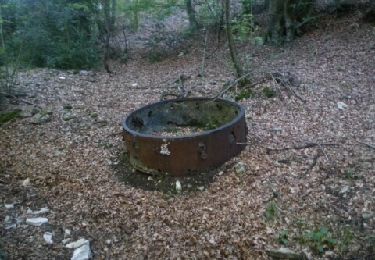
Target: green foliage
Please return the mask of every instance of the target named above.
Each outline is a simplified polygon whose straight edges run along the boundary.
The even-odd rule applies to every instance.
[[[278,242],[283,245],[287,246],[289,242],[289,234],[287,230],[284,230],[280,232],[278,236]]]
[[[249,40],[254,34],[254,32],[256,29],[254,25],[253,16],[252,14],[244,14],[237,18],[232,21],[232,31],[236,38],[236,40],[243,41]]]
[[[329,249],[333,249],[337,243],[337,240],[336,240],[332,238],[332,234],[329,232],[327,228],[323,227],[322,227],[318,230],[316,230],[304,233],[301,239],[303,243],[307,244],[315,253],[319,254],[323,254],[325,250]]]
[[[271,222],[275,220],[278,216],[279,215],[279,211],[277,205],[275,201],[270,201],[272,202],[269,202],[266,208],[265,215],[266,220],[267,222]]]
[[[267,98],[272,98],[276,96],[276,93],[272,88],[268,87],[264,87],[262,90],[263,95]]]
[[[21,1],[23,0],[11,1],[9,0],[5,2],[16,4],[12,15],[16,18],[14,20],[9,14],[3,13],[3,20],[9,21],[4,34],[7,40],[6,46],[7,52],[13,57],[17,57],[18,53],[21,61],[24,65],[28,65],[40,67],[46,66],[50,67],[68,69],[90,68],[96,65],[100,59],[100,53],[96,42],[97,38],[97,33],[95,17],[97,5],[95,1],[87,0],[78,1],[66,0],[61,0]]]
[[[340,236],[340,240],[338,241],[339,249],[341,252],[345,252],[348,250],[349,246],[352,242],[354,238],[354,233],[351,229],[347,228],[344,228],[341,232]]]
[[[198,23],[205,27],[215,26],[219,24],[223,16],[223,10],[221,5],[219,1],[211,0],[207,0],[206,2],[205,0],[197,11],[197,17]]]
[[[6,123],[7,122],[8,122],[19,117],[21,112],[20,110],[14,110],[16,111],[7,112],[0,114],[0,126]]]
[[[250,98],[254,96],[254,94],[252,90],[248,88],[244,88],[236,95],[235,100],[238,101],[244,100]]]

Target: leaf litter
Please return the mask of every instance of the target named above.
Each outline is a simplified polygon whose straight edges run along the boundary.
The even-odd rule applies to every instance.
[[[64,247],[63,241],[68,241],[64,229],[72,230],[68,238],[74,241],[83,238],[90,241],[89,253],[98,259],[111,258],[224,258],[265,259],[270,249],[282,247],[280,240],[290,249],[316,258],[332,255],[346,258],[371,256],[374,251],[375,205],[374,145],[375,141],[375,77],[375,29],[366,23],[354,30],[350,25],[357,17],[348,17],[312,32],[284,47],[257,46],[241,47],[241,52],[249,53],[251,66],[255,75],[268,71],[286,71],[296,75],[302,83],[294,91],[304,98],[304,102],[272,81],[264,83],[278,94],[271,98],[257,97],[240,101],[246,109],[249,131],[247,148],[238,156],[219,169],[209,182],[195,191],[184,191],[184,179],[179,180],[182,188],[180,194],[166,193],[155,189],[147,190],[121,181],[115,169],[125,148],[121,136],[121,124],[127,114],[143,105],[156,102],[163,92],[166,79],[174,80],[184,73],[192,77],[185,83],[192,96],[214,96],[225,82],[233,78],[225,48],[218,49],[213,56],[206,60],[205,77],[198,77],[194,68],[200,66],[200,50],[151,65],[145,60],[133,60],[128,65],[113,64],[113,76],[100,71],[87,74],[78,74],[68,71],[36,69],[21,74],[20,84],[28,94],[27,100],[49,113],[49,121],[34,126],[32,118],[17,119],[0,126],[0,196],[3,204],[15,203],[13,208],[0,207],[0,216],[8,223],[18,223],[10,228],[1,230],[2,250],[12,258],[34,258],[38,259],[71,258],[73,251]],[[322,245],[313,243],[303,235],[323,229],[338,241],[326,249],[322,238],[324,253],[312,251]],[[39,227],[27,225],[27,209],[49,208],[44,216],[49,222]],[[68,104],[75,117],[64,121],[64,107]],[[53,235],[53,244],[46,244],[44,237],[47,231]],[[234,165],[244,164],[246,173],[237,174]],[[308,143],[316,143],[313,147],[297,149],[282,149],[303,146]],[[339,101],[346,105],[345,109],[338,108]],[[333,143],[338,145],[326,147],[325,143]],[[284,234],[282,240],[278,239],[279,233]]]

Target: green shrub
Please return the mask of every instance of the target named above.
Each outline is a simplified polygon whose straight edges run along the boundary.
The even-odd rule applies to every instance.
[[[327,250],[329,249],[333,249],[336,244],[337,244],[337,240],[336,240],[332,238],[332,234],[329,232],[327,228],[323,227],[322,227],[318,230],[316,230],[304,233],[302,237],[302,242],[308,245],[315,253],[322,254]]]

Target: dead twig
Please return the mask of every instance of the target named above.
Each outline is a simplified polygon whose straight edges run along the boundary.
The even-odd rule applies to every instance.
[[[329,146],[337,146],[341,144],[335,143],[317,143],[311,142],[302,145],[298,145],[290,147],[278,148],[271,148],[267,147],[266,150],[267,154],[269,154],[272,152],[278,152],[288,150],[298,150],[312,148],[316,147]]]
[[[275,82],[288,89],[290,93],[291,93],[297,97],[298,99],[304,103],[306,103],[306,100],[301,97],[290,85],[291,85],[290,80],[287,80],[283,79],[279,76],[276,76],[280,74],[281,75],[280,73],[271,73],[268,75],[272,78],[273,82]]]
[[[313,158],[313,161],[309,167],[306,171],[305,174],[309,174],[313,169],[316,165],[318,160],[322,153],[322,151],[323,150],[319,149],[316,154]]]
[[[247,73],[242,76],[238,78],[229,84],[228,86],[213,97],[212,100],[209,101],[213,102],[214,101],[228,91],[233,87],[234,87],[242,80],[243,80],[251,75],[251,73]],[[263,82],[263,81],[261,82],[254,83],[249,87],[252,87],[259,84]]]
[[[367,146],[368,148],[375,149],[375,146],[371,144],[364,142],[356,140],[355,140],[357,143]]]
[[[206,52],[208,36],[208,31],[205,27],[204,29],[205,33],[204,44],[202,60],[201,70],[200,74],[203,78],[205,75],[205,70],[206,56]]]

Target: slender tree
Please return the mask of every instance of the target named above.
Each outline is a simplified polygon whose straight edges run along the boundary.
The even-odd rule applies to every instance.
[[[193,7],[192,0],[185,0],[186,8],[186,9],[188,16],[190,27],[193,31],[194,30],[198,28],[198,23],[196,19],[195,8]]]
[[[224,0],[224,7],[226,27],[226,31],[229,48],[230,54],[230,56],[236,72],[236,76],[239,78],[243,76],[243,69],[240,63],[237,53],[231,27],[230,18],[230,0]]]

